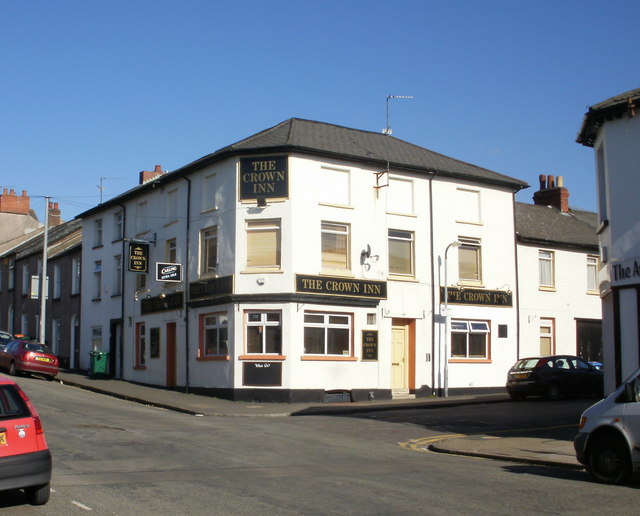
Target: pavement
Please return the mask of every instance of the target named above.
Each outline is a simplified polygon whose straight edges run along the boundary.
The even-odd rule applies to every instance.
[[[147,386],[116,379],[89,376],[82,373],[63,371],[55,378],[62,384],[84,389],[125,400],[197,416],[236,417],[287,417],[305,415],[347,415],[368,412],[414,409],[427,409],[475,404],[497,403],[509,401],[507,394],[480,395],[452,395],[446,398],[434,397],[410,399],[378,400],[341,403],[265,403],[241,402]],[[578,469],[584,468],[576,461],[572,438],[575,432],[571,429],[564,429],[562,438],[558,437],[558,431],[540,429],[533,437],[531,431],[507,431],[490,434],[452,434],[421,439],[402,444],[407,448],[422,451],[430,451],[502,460],[522,463]]]

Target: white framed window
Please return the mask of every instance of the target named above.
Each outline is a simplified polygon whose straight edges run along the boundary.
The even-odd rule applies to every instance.
[[[200,233],[200,275],[203,276],[215,274],[217,270],[217,226],[202,229]]]
[[[171,238],[166,240],[165,247],[165,258],[168,263],[177,263],[177,244],[175,238]]]
[[[540,356],[547,356],[555,354],[555,321],[550,318],[541,318],[539,328],[539,336]]]
[[[488,322],[484,321],[475,321],[451,320],[451,359],[490,359],[490,330]]]
[[[91,340],[92,350],[102,350],[102,326],[92,326],[91,329]]]
[[[73,258],[71,265],[71,294],[76,295],[80,293],[81,277],[81,260],[78,258]]]
[[[103,223],[102,219],[98,219],[94,221],[94,247],[98,247],[103,245]]]
[[[200,327],[199,358],[203,358],[228,355],[228,317],[226,313],[209,313],[200,315]]]
[[[102,261],[95,261],[94,264],[93,281],[94,279],[93,288],[93,299],[100,299],[102,290]]]
[[[414,213],[414,183],[410,180],[395,178],[390,177],[388,182],[387,205],[387,211],[392,213],[405,214],[410,215]]]
[[[476,224],[481,224],[481,218],[480,191],[462,188],[456,188],[456,221],[460,222]]]
[[[122,255],[116,255],[113,260],[114,266],[113,286],[112,295],[121,295],[122,291]]]
[[[388,236],[389,262],[389,274],[393,275],[413,277],[415,275],[414,268],[414,233],[410,231],[392,229],[388,229]]]
[[[202,182],[203,180],[202,197],[202,211],[206,211],[213,210],[217,208],[216,198],[217,182],[216,174],[210,174],[203,176]]]
[[[282,336],[281,315],[281,311],[248,311],[246,314],[246,348],[248,354],[271,354],[282,355]]]
[[[53,288],[53,299],[60,299],[61,295],[61,285],[62,281],[61,266],[57,263],[53,268],[54,283]]]
[[[349,170],[325,167],[322,167],[319,184],[320,189],[319,194],[319,203],[341,206],[350,206],[350,174]]]
[[[247,242],[247,268],[281,268],[281,235],[280,220],[246,220]]]
[[[543,250],[538,250],[539,260],[539,286],[545,288],[555,288],[555,283],[554,261],[555,256],[553,251]]]
[[[147,211],[148,206],[146,201],[142,201],[137,204],[136,209],[136,223],[135,225],[137,234],[141,234],[147,231],[148,228]]]
[[[346,270],[350,270],[350,225],[342,223],[322,221],[321,225],[322,255],[322,269]]]
[[[587,258],[587,290],[591,292],[597,292],[599,288],[598,278],[599,260],[598,256],[589,255]]]
[[[305,311],[304,316],[304,355],[319,355],[352,356],[352,315],[340,313],[328,313]]]
[[[482,268],[481,243],[480,239],[464,237],[459,237],[458,240],[461,244],[458,249],[459,273],[459,281],[478,283],[482,281]]]
[[[114,215],[113,219],[114,221],[114,233],[113,237],[114,241],[122,240],[124,236],[123,215],[123,211],[117,211]]]
[[[176,189],[167,192],[165,202],[166,202],[165,209],[166,220],[165,221],[166,224],[171,224],[177,220],[177,210],[178,212],[177,203],[178,193]]]

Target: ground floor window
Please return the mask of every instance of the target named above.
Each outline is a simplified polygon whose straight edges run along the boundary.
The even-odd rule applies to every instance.
[[[473,321],[453,320],[451,323],[451,358],[456,359],[490,359],[489,346],[489,324],[484,321]]]
[[[226,313],[209,313],[200,315],[200,323],[199,358],[223,356],[228,356],[228,318]]]
[[[246,345],[248,354],[282,354],[282,336],[281,315],[281,311],[250,311],[246,313]]]
[[[146,327],[144,322],[136,323],[136,345],[135,368],[144,368],[146,364]]]
[[[304,353],[310,355],[332,355],[351,356],[352,326],[352,316],[349,314],[325,313],[317,312],[305,312],[304,317]]]

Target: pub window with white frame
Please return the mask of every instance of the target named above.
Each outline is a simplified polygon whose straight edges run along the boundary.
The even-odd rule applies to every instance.
[[[589,255],[587,258],[587,290],[591,292],[598,292],[598,277],[599,259],[597,256]]]
[[[282,355],[282,336],[281,315],[281,311],[248,311],[246,314],[246,345],[248,354],[269,354]]]
[[[81,260],[78,258],[73,258],[71,264],[71,294],[76,295],[80,293],[81,277]]]
[[[472,190],[463,188],[456,188],[456,221],[460,222],[477,224],[481,224],[480,197],[480,192],[476,190]]]
[[[213,226],[201,230],[200,235],[200,275],[205,276],[215,274],[217,269],[217,227]]]
[[[167,192],[165,202],[166,202],[165,209],[166,218],[165,223],[168,224],[175,222],[177,219],[177,200],[178,196],[177,194],[177,190],[172,190]]]
[[[451,348],[450,355],[452,359],[490,359],[489,340],[490,331],[488,322],[482,321],[451,320]]]
[[[410,231],[392,229],[388,229],[388,236],[389,262],[389,274],[399,276],[412,277],[415,275],[414,268],[414,233]]]
[[[352,314],[328,313],[305,311],[304,316],[304,355],[351,356],[352,328]]]
[[[124,236],[123,219],[123,211],[117,211],[114,215],[113,219],[114,221],[114,241],[122,240]]]
[[[177,263],[177,244],[175,238],[171,238],[166,240],[165,251],[165,258],[168,263]]]
[[[203,176],[202,201],[202,211],[206,211],[213,210],[217,208],[216,203],[216,174],[212,174]]]
[[[280,220],[246,220],[247,242],[247,268],[281,268],[281,235]]]
[[[98,247],[103,245],[103,223],[102,219],[98,219],[94,221],[94,247]]]
[[[343,270],[350,270],[350,225],[342,223],[321,221],[322,269]]]
[[[121,255],[116,255],[113,260],[114,266],[113,286],[112,295],[121,295],[122,291],[122,259]]]
[[[350,172],[346,170],[322,167],[322,174],[320,175],[319,194],[319,203],[330,204],[340,206],[350,206]]]
[[[539,261],[538,259],[539,267],[539,286],[545,288],[554,288],[555,286],[554,260],[555,256],[553,251],[543,250],[538,250]]]
[[[459,237],[458,240],[461,244],[458,248],[459,274],[459,280],[466,282],[480,283],[482,280],[482,274],[481,243],[480,239],[464,237]]]
[[[410,215],[414,213],[414,183],[410,180],[395,178],[389,178],[388,182],[387,205],[387,212]]]
[[[209,313],[200,315],[200,337],[199,358],[204,358],[218,356],[228,356],[228,317],[226,313]]]

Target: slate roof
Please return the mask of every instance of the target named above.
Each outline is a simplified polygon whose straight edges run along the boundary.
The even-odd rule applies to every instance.
[[[640,111],[640,87],[612,97],[590,107],[588,111],[584,116],[582,124],[575,142],[593,148],[599,127],[606,121],[612,120],[616,118],[621,118],[626,112],[631,116],[636,116]]]
[[[518,242],[552,247],[577,248],[598,253],[599,245],[597,233],[598,225],[598,217],[596,213],[579,210],[572,210],[568,213],[564,213],[553,207],[520,203],[516,203],[515,225]]]
[[[65,252],[78,245],[82,245],[81,220],[75,219],[68,222],[49,228],[47,239],[48,239],[48,257],[52,258]],[[15,253],[17,259],[21,259],[37,253],[42,253],[44,238],[44,227],[41,232],[40,230],[25,242],[11,249],[11,254]]]
[[[294,152],[366,163],[384,170],[388,166],[393,169],[458,178],[503,186],[515,191],[528,187],[527,183],[512,177],[452,158],[382,133],[359,130],[326,123],[296,118],[292,118],[216,151],[172,172],[137,187],[79,215],[82,217],[128,198],[138,195],[143,191],[152,187],[152,183],[162,184],[188,174],[208,165],[236,155],[244,155],[285,152],[289,153]]]

